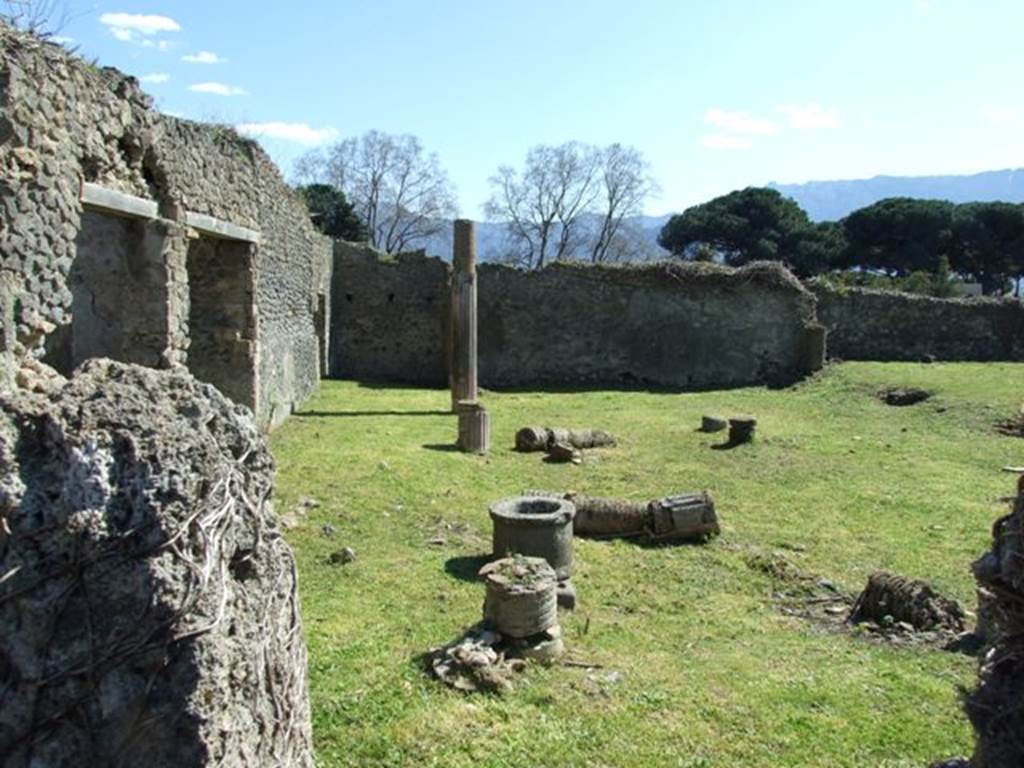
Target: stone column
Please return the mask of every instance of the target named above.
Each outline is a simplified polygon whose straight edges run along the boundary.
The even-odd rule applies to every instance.
[[[477,293],[476,270],[476,245],[474,224],[471,220],[459,219],[454,222],[454,249],[451,294],[451,341],[450,376],[452,391],[452,411],[456,412],[459,401],[476,401],[478,396],[477,355]]]
[[[490,429],[489,416],[485,408],[477,401],[459,401],[456,406],[456,412],[458,416],[458,434],[457,447],[463,452],[485,454],[489,451],[490,437]]]

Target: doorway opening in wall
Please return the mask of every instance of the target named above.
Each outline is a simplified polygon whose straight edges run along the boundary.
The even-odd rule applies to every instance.
[[[187,257],[187,271],[189,294],[189,345],[186,364],[196,378],[213,385],[223,394],[238,403],[254,408],[256,399],[256,329],[253,260],[254,245],[247,242],[202,236],[190,241]]]
[[[71,297],[70,311],[65,318],[66,322],[50,333],[45,341],[45,362],[67,377],[79,365],[90,358],[103,357],[150,366],[159,366],[163,344],[164,309],[162,299],[166,290],[166,271],[162,255],[163,237],[143,219],[119,216],[87,209],[82,214],[67,282]]]

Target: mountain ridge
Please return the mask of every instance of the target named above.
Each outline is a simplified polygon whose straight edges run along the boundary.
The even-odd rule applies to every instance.
[[[798,184],[767,183],[767,187],[795,200],[814,221],[838,220],[855,210],[890,197],[907,197],[948,200],[955,203],[1004,201],[1024,204],[1024,168],[1008,168],[971,174],[912,176],[879,175],[866,179],[811,181]]]

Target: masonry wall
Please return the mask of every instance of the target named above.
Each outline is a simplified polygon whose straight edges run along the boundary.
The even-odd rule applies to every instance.
[[[814,299],[791,274],[776,265],[756,264],[736,270],[711,265],[663,263],[645,266],[595,266],[558,264],[530,273],[502,266],[484,265],[479,268],[479,363],[482,384],[491,387],[550,385],[657,386],[688,389],[790,381],[820,367],[820,344],[814,330]]]
[[[483,387],[555,385],[650,386],[693,388],[794,380],[821,365],[821,340],[814,321],[814,298],[788,272],[774,265],[758,264],[738,270],[706,265],[666,264],[638,267],[603,267],[557,264],[532,273],[492,264],[479,266],[479,367]],[[331,374],[335,377],[393,380],[428,385],[447,385],[444,349],[450,268],[441,260],[411,253],[390,259],[367,248],[338,243],[335,250]]]
[[[335,245],[331,297],[331,319],[329,375],[333,378],[349,378],[403,382],[433,386],[447,385],[445,338],[448,309],[449,266],[439,259],[426,257],[420,252],[388,257],[366,246],[338,241]]]
[[[951,361],[1024,361],[1024,303],[1011,299],[940,299],[899,293],[859,289],[839,290],[814,282],[811,286],[818,299],[818,317],[828,330],[828,355],[836,359],[897,361],[934,360]]]
[[[254,410],[261,426],[276,425],[315,388],[319,378],[321,353],[315,314],[330,260],[330,242],[313,229],[306,210],[259,147],[224,127],[197,124],[157,114],[136,81],[112,69],[98,69],[61,49],[0,25],[0,270],[18,282],[20,300],[16,309],[14,355],[46,357],[47,337],[68,332],[74,302],[69,282],[82,224],[81,182],[93,182],[106,188],[156,201],[160,213],[146,225],[160,228],[161,240],[153,247],[160,260],[150,267],[167,275],[159,288],[132,295],[138,312],[123,319],[121,331],[127,337],[145,337],[147,363],[161,368],[187,364],[190,343],[187,244],[196,235],[186,224],[186,212],[203,214],[261,233],[253,254],[252,275],[255,301]],[[148,318],[143,329],[133,317]]]

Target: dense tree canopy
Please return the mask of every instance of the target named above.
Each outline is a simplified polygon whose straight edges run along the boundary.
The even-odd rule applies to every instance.
[[[987,294],[1002,290],[1010,278],[1024,273],[1024,206],[1000,202],[966,204],[957,206],[953,213],[951,246],[948,255],[950,266],[956,271],[970,277],[982,285],[983,291]]]
[[[719,254],[726,264],[739,265],[755,260],[780,260],[790,263],[797,272],[813,274],[815,260],[823,257],[828,245],[836,236],[832,229],[815,227],[797,203],[772,189],[752,187],[730,193],[689,209],[669,219],[659,235],[659,244],[676,255],[686,258],[693,258],[709,249]]]
[[[311,184],[306,186],[296,188],[307,204],[314,224],[321,232],[333,238],[351,241],[364,241],[368,239],[368,232],[364,224],[355,211],[354,207],[346,198],[341,190],[326,184]]]
[[[1001,292],[1011,280],[1024,274],[1024,206],[999,201],[956,205],[948,201],[907,198],[887,198],[852,213],[841,221],[812,223],[797,203],[770,189],[746,188],[715,199],[672,217],[662,230],[658,243],[680,257],[691,259],[718,258],[733,266],[760,259],[784,261],[801,278],[839,269],[857,268],[849,277],[868,281],[882,273],[913,290],[940,295],[948,295],[957,276],[978,281],[986,294]]]
[[[946,201],[926,200],[910,198],[889,198],[853,212],[842,221],[847,244],[847,252],[843,260],[846,265],[882,270],[891,275],[904,276],[916,271],[935,272],[938,268],[941,257],[949,253],[952,235],[953,204]]]

